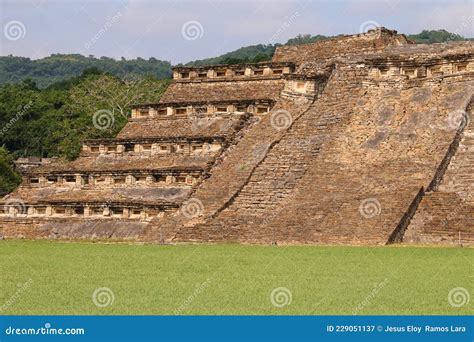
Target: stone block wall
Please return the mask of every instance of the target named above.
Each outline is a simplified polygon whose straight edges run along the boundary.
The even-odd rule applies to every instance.
[[[472,98],[470,105],[465,111],[462,109],[452,112],[450,119],[452,125],[460,125],[463,129],[460,141],[447,169],[442,178],[438,187],[426,193],[419,206],[417,212],[408,228],[403,241],[407,243],[417,243],[463,245],[474,244],[474,125],[472,117],[473,109]]]

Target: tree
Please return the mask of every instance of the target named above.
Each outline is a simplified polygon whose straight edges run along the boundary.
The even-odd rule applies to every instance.
[[[5,146],[15,158],[32,156],[43,157],[61,156],[70,160],[76,158],[80,152],[82,140],[93,138],[110,138],[115,136],[127,122],[127,117],[131,110],[130,104],[158,102],[169,81],[161,81],[151,77],[122,80],[110,75],[91,69],[80,76],[52,85],[45,89],[37,89],[33,83],[27,81],[18,84],[6,85],[0,88],[0,146]],[[100,110],[105,110],[113,115],[112,124],[104,129],[94,124],[94,114]]]
[[[21,181],[21,177],[14,171],[13,162],[13,158],[4,147],[0,147],[0,197],[4,196],[15,189],[19,185]]]
[[[452,41],[458,41],[469,40],[455,33],[451,33],[445,30],[423,30],[421,33],[413,35],[408,35],[408,38],[418,43],[432,44],[433,43],[440,43]]]
[[[150,77],[144,78],[139,78],[133,77],[128,79],[122,80],[116,77],[108,75],[101,75],[97,77],[89,77],[72,89],[70,94],[71,102],[71,109],[74,111],[85,111],[92,114],[102,109],[106,109],[111,111],[113,115],[119,114],[126,118],[132,104],[148,102],[158,102],[161,95],[166,88],[169,82],[165,81],[160,81]]]

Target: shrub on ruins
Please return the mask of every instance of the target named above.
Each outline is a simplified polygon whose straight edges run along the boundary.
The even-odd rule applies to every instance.
[[[295,37],[288,40],[286,44],[287,45],[297,45],[313,43],[322,40],[328,39],[332,37],[330,37],[322,35],[318,35],[312,36],[309,34],[300,34]]]
[[[13,156],[9,154],[6,148],[0,147],[0,197],[1,197],[12,191],[19,185],[21,181],[21,177],[14,171],[13,162]]]
[[[277,46],[279,46],[282,44],[257,44],[259,45],[254,45],[243,47],[231,52],[222,55],[217,57],[209,58],[190,62],[185,65],[187,66],[201,66],[213,64],[232,64],[253,63],[266,60],[271,60],[272,57]]]

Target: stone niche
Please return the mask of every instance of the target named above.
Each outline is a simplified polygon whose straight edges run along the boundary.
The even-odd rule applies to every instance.
[[[173,79],[180,81],[189,81],[195,79],[208,79],[231,78],[259,77],[263,76],[267,77],[272,76],[279,76],[293,72],[295,66],[291,63],[255,63],[257,64],[237,65],[218,65],[210,66],[207,68],[177,68],[173,70]]]
[[[68,204],[28,205],[27,209],[23,212],[13,207],[8,211],[0,211],[0,217],[21,218],[59,218],[63,217],[76,218],[103,219],[111,218],[116,219],[134,219],[142,221],[147,221],[157,217],[163,216],[165,210],[158,208],[146,207],[132,208],[122,205],[114,205],[108,206],[85,204]]]
[[[56,176],[57,175],[34,175],[24,176],[25,183],[31,187],[68,188],[66,187],[81,188],[86,187],[92,189],[112,188],[123,187],[142,187],[140,186],[153,187],[191,185],[196,184],[200,177],[200,171],[187,172],[179,171],[173,173],[156,171],[148,173],[136,173],[118,172],[114,174],[83,174]],[[214,152],[220,149],[222,145],[209,143],[210,144],[192,144],[192,153],[199,154],[203,153]]]
[[[128,155],[141,155],[145,156],[152,155],[175,154],[190,154],[192,151],[191,146],[191,142],[187,141],[160,141],[156,142],[113,142],[109,144],[104,143],[99,145],[95,145],[88,143],[83,144],[82,155],[87,156],[97,154],[109,154],[122,155],[125,153]],[[217,153],[222,147],[222,141],[212,141],[208,144],[212,144],[213,148],[204,150],[205,153]],[[260,107],[262,111],[266,112],[270,110],[270,105],[262,105]],[[38,184],[42,183],[40,179],[30,179],[30,184],[34,183]],[[215,109],[228,110],[229,107],[219,107]],[[245,111],[249,108],[245,107]]]
[[[131,113],[131,119],[135,119],[135,120],[152,118],[161,117],[174,114],[173,113],[172,108],[162,107],[158,107],[158,108],[151,106],[147,107],[140,107],[132,108]]]
[[[442,61],[436,64],[428,64],[406,65],[398,66],[390,65],[373,67],[369,69],[369,77],[375,79],[381,79],[403,77],[407,79],[427,78],[436,77],[442,77],[447,75],[456,74],[474,71],[474,62],[468,61],[454,62]]]
[[[284,88],[281,95],[288,97],[300,97],[302,96],[313,99],[317,96],[319,89],[318,83],[316,80],[294,79],[290,79],[285,81]]]
[[[247,101],[240,101],[225,102],[225,101],[209,103],[195,103],[191,104],[185,103],[160,104],[152,105],[143,109],[137,108],[132,109],[132,112],[131,116],[133,120],[164,119],[179,117],[185,118],[194,115],[212,115],[225,113],[246,112],[252,113],[254,108],[261,107],[269,107],[264,112],[270,111],[274,101],[270,99],[267,100],[261,100],[253,102]],[[103,147],[93,145],[89,146],[86,143],[83,147],[83,153],[104,153]],[[252,72],[254,70],[247,68]],[[279,70],[283,72],[283,68]]]

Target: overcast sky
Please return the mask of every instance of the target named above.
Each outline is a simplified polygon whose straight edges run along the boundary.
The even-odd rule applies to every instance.
[[[433,0],[382,0],[378,1],[334,0],[265,1],[259,0],[248,1],[210,0],[195,1],[159,0],[62,1],[32,0],[0,0],[1,38],[0,55],[26,56],[35,59],[47,56],[53,53],[79,53],[86,55],[133,58],[140,57],[147,59],[151,57],[170,61],[174,64],[219,55],[243,46],[261,43],[283,42],[300,33],[331,35],[357,33],[378,24],[405,33],[417,33],[424,29],[444,29],[469,37],[474,37],[474,0],[437,1]]]

